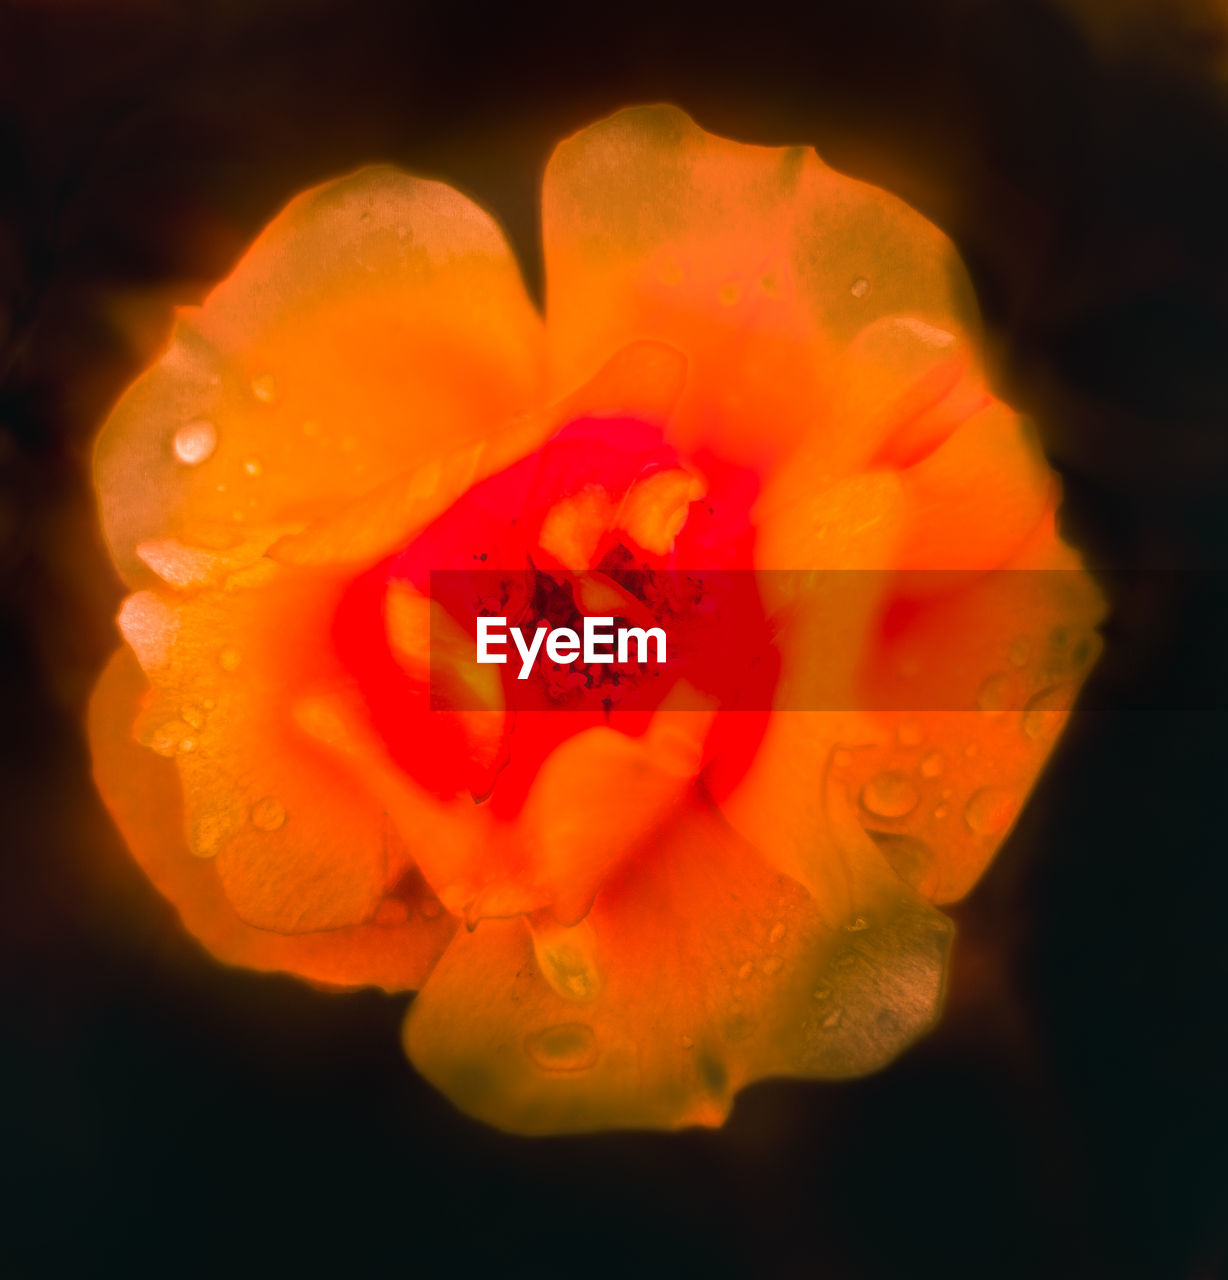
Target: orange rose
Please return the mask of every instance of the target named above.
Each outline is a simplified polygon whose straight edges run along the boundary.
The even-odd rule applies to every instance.
[[[296,197],[201,308],[182,311],[164,356],[126,394],[102,431],[95,463],[103,526],[131,591],[118,619],[125,639],[93,696],[91,730],[98,787],[140,864],[217,958],[336,985],[418,990],[404,1033],[412,1062],[465,1111],[513,1131],[720,1124],[738,1088],[763,1076],[847,1077],[880,1067],[933,1023],[952,929],[935,905],[963,896],[992,857],[1040,769],[1093,654],[1100,598],[1054,531],[1055,484],[1025,424],[986,392],[965,338],[971,295],[943,236],[895,198],[828,170],[810,150],[751,147],[707,135],[675,108],[623,111],[559,146],[544,177],[546,320],[535,314],[496,224],[453,189],[384,168],[369,168]],[[498,610],[554,626],[599,614],[679,626],[692,640],[681,677],[630,661],[605,667],[546,662],[520,687],[513,668],[473,664],[474,618]],[[446,570],[473,595],[470,615],[431,588],[431,570]],[[715,599],[729,631],[685,631]]]

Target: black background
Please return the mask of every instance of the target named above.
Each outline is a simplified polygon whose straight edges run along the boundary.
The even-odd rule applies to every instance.
[[[1210,1277],[1228,1274],[1228,869],[1225,686],[1228,628],[1215,573],[1228,559],[1228,46],[1191,3],[1078,4],[1100,22],[1076,23],[1056,1],[867,0],[788,7],[757,0],[735,19],[669,5],[541,5],[495,15],[458,5],[210,2],[193,4],[12,3],[0,9],[0,573],[3,579],[3,994],[0,1021],[3,1192],[0,1263],[13,1276],[526,1273],[826,1277]],[[158,347],[172,302],[197,301],[291,194],[372,158],[452,181],[498,214],[539,287],[536,187],[554,141],[626,102],[675,100],[709,129],[754,141],[814,143],[829,162],[895,189],[953,234],[977,282],[1000,391],[1034,414],[1066,485],[1066,528],[1099,566],[1159,572],[1108,578],[1117,606],[1097,711],[1077,716],[1015,832],[975,893],[953,910],[960,929],[946,1014],[937,1032],[878,1076],[842,1085],[764,1083],[745,1092],[723,1131],[518,1141],[468,1122],[413,1074],[397,1044],[404,998],[325,995],[286,980],[221,969],[196,947],[130,861],[93,792],[80,725],[87,694],[111,647],[120,588],[96,530],[89,480],[89,443],[112,402]]]

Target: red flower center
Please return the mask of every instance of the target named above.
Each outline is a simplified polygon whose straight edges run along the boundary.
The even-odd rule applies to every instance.
[[[542,762],[562,741],[595,724],[607,724],[633,737],[645,732],[653,712],[684,681],[717,714],[704,759],[723,755],[719,788],[731,786],[758,744],[767,713],[740,709],[768,707],[778,665],[752,567],[754,532],[748,516],[759,485],[755,473],[710,457],[695,460],[704,478],[684,465],[659,428],[631,418],[584,418],[569,423],[537,452],[475,485],[407,545],[357,579],[342,599],[333,630],[339,654],[358,680],[374,725],[397,764],[441,797],[468,791],[510,817],[517,813]],[[428,674],[408,669],[390,635],[394,598],[400,591],[466,639],[469,675],[480,617],[499,617],[528,637],[537,629],[583,631],[584,617],[613,617],[613,626],[660,627],[668,634],[668,664],[633,651],[624,662],[551,661],[543,645],[526,678],[513,645],[507,663],[489,668],[498,687],[449,678],[436,621],[428,624]]]

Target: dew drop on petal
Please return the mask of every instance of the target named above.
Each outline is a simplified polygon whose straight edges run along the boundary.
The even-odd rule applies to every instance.
[[[144,741],[155,753],[165,758],[171,758],[181,753],[193,750],[196,744],[191,735],[192,731],[189,725],[175,718],[157,727]]]
[[[920,799],[917,789],[905,776],[897,772],[885,771],[870,779],[863,787],[860,798],[861,806],[873,816],[885,818],[897,818],[905,816],[914,810]]]
[[[694,1047],[694,1040],[690,1035],[682,1034],[679,1039],[682,1048],[688,1050]]]
[[[870,283],[868,279],[864,277],[857,277],[852,283],[850,287],[850,292],[853,297],[860,299],[866,297],[870,291]]]
[[[1065,708],[1068,694],[1064,686],[1056,685],[1042,690],[1031,697],[1025,705],[1021,723],[1022,730],[1025,736],[1034,740],[1042,736],[1048,728],[1056,727],[1055,713]]]
[[[541,973],[556,994],[567,1000],[586,1002],[596,998],[602,986],[601,974],[595,959],[595,941],[591,926],[586,920],[571,928],[549,923],[532,928],[535,953]]]
[[[262,464],[259,459],[253,457],[248,459],[244,463],[244,470],[250,476],[257,477],[263,472]]]
[[[282,804],[273,797],[265,797],[255,803],[252,808],[250,816],[252,824],[261,830],[271,832],[280,828],[286,821],[286,812]]]
[[[772,929],[769,935],[769,943],[774,944],[779,943],[786,933],[786,925],[782,922],[778,922]]]
[[[172,443],[174,455],[179,462],[186,466],[196,466],[206,461],[215,451],[218,439],[217,429],[212,422],[203,419],[199,419],[183,425],[175,432]]]
[[[1015,812],[1015,802],[1011,793],[1000,788],[985,787],[976,791],[969,799],[964,811],[965,822],[974,833],[987,836],[1000,833],[1010,824]]]
[[[876,1025],[878,1030],[885,1035],[893,1035],[900,1030],[900,1019],[895,1011],[888,1009],[883,1009],[876,1015]]]
[[[251,385],[252,392],[256,399],[263,403],[268,404],[272,403],[276,397],[277,391],[276,382],[273,376],[267,372],[254,378]]]
[[[923,841],[913,836],[900,833],[870,832],[871,837],[897,875],[913,888],[920,889],[928,880],[934,860],[934,850]]]
[[[560,1024],[530,1033],[525,1039],[525,1050],[534,1063],[544,1071],[575,1072],[589,1069],[596,1063],[598,1056],[596,1038],[591,1027],[583,1023],[574,1022]]]
[[[842,1020],[843,1013],[842,1009],[834,1009],[823,1019],[820,1025],[823,1030],[830,1031],[834,1030],[839,1027]]]
[[[922,759],[919,766],[919,771],[922,776],[929,779],[938,777],[943,772],[944,762],[942,755],[937,752],[932,752]]]
[[[773,976],[783,968],[783,960],[780,956],[772,955],[766,958],[760,965],[761,972],[766,976]]]
[[[1010,706],[1011,685],[1010,678],[1001,672],[989,677],[981,684],[976,696],[977,709],[987,714],[1000,714]]]
[[[749,979],[753,972],[753,966],[752,962],[748,960],[741,965],[738,971],[738,980],[745,981]]]

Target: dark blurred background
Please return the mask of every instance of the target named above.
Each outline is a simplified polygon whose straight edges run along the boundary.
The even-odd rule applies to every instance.
[[[0,5],[0,779],[3,820],[0,1273],[23,1276],[478,1272],[799,1277],[1184,1277],[1228,1276],[1228,736],[1224,578],[1228,557],[1228,16],[1221,0],[871,0],[682,11],[675,4],[436,6],[375,1],[8,4]],[[626,102],[677,101],[709,129],[753,141],[813,143],[831,164],[895,189],[953,235],[974,274],[999,391],[1034,415],[1066,486],[1065,527],[1105,574],[1116,607],[1095,710],[1078,714],[1018,827],[977,890],[953,911],[959,930],[946,1015],[935,1033],[883,1073],[851,1084],[762,1084],[745,1092],[723,1131],[525,1141],[501,1136],[459,1116],[404,1063],[397,1038],[405,1000],[368,992],[342,997],[214,965],[129,860],[93,790],[80,724],[91,685],[116,640],[112,620],[121,592],[96,528],[89,477],[91,439],[111,404],[159,346],[173,303],[198,301],[291,194],[374,158],[451,181],[498,214],[539,289],[536,191],[554,141]]]

